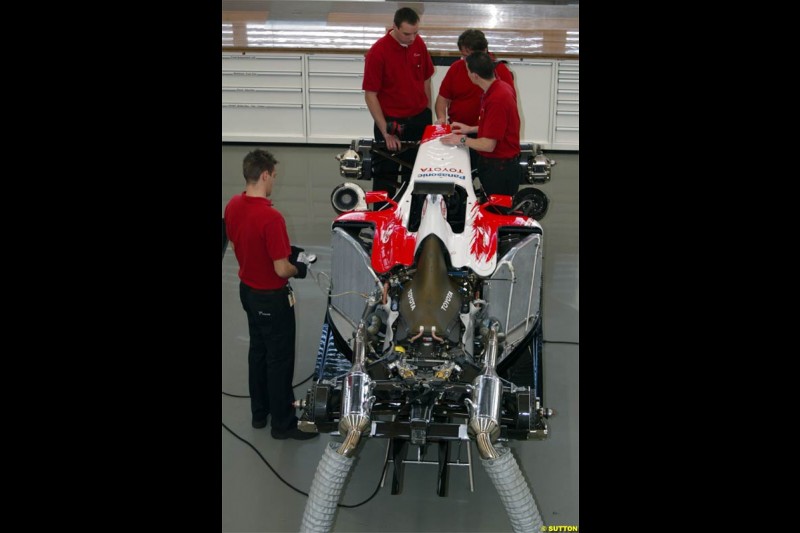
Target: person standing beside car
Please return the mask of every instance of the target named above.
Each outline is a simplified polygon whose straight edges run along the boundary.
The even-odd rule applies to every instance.
[[[433,63],[425,43],[418,35],[420,18],[412,8],[404,7],[395,12],[392,28],[372,45],[366,56],[362,88],[365,92],[365,101],[374,121],[374,142],[385,141],[387,151],[392,152],[400,151],[401,141],[420,141],[426,126],[432,124],[431,101],[431,81],[434,71]],[[372,190],[387,190],[391,198],[397,189],[398,164],[387,158],[375,164],[373,169],[376,175]],[[412,149],[398,154],[398,158],[413,165],[417,151]],[[403,169],[402,174],[410,175],[410,169]]]
[[[272,438],[306,440],[319,434],[299,431],[292,403],[295,399],[292,387],[295,358],[295,333],[294,294],[287,280],[292,277],[301,279],[306,277],[307,265],[298,261],[298,254],[303,250],[290,245],[284,217],[273,206],[270,197],[277,174],[277,160],[269,151],[258,149],[246,154],[243,163],[243,173],[246,183],[246,191],[231,198],[226,206],[224,216],[226,231],[239,264],[240,300],[247,315],[249,334],[248,368],[252,421],[253,428],[266,428],[268,415],[272,415],[271,432]]]

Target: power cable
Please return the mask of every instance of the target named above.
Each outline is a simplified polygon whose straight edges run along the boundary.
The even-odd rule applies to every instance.
[[[236,438],[244,443],[256,452],[256,453],[260,458],[275,475],[278,479],[294,491],[307,497],[309,494],[295,487],[279,475],[277,472],[264,457],[256,447],[245,439],[240,436],[228,427],[223,422],[222,427],[224,428]],[[349,505],[339,503],[336,506],[346,508],[355,508],[365,504],[375,497],[381,486],[381,482],[388,464],[388,455],[381,470],[381,475],[377,486],[373,493],[365,500],[357,504]]]

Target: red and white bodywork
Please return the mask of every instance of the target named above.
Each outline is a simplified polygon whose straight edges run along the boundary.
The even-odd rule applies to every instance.
[[[380,211],[354,211],[339,216],[336,221],[370,222],[375,224],[374,244],[371,259],[372,268],[379,274],[387,272],[397,265],[411,266],[418,247],[428,235],[435,234],[444,244],[450,255],[450,264],[456,268],[467,267],[480,276],[489,276],[495,271],[497,264],[497,236],[499,227],[516,226],[541,227],[534,219],[520,215],[500,215],[491,206],[495,204],[510,206],[509,197],[493,196],[488,203],[479,204],[474,190],[468,148],[464,146],[449,146],[439,142],[439,137],[450,133],[450,126],[431,125],[426,128],[411,175],[410,181],[397,202],[389,200],[391,205]],[[427,189],[450,185],[464,190],[466,201],[466,213],[463,232],[454,232],[447,220],[447,205],[443,195],[432,193],[426,195],[419,226],[415,232],[408,229],[413,193]]]

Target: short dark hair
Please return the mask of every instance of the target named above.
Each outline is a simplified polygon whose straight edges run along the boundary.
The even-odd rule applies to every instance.
[[[481,30],[475,29],[466,29],[459,37],[457,43],[459,50],[463,48],[469,49],[473,52],[478,51],[486,51],[488,47],[488,43],[484,34]]]
[[[243,174],[247,183],[257,182],[261,174],[266,171],[271,174],[274,170],[275,166],[278,162],[275,158],[269,151],[262,149],[256,149],[245,156],[243,163]]]
[[[411,25],[416,25],[419,21],[419,16],[416,11],[409,7],[405,7],[397,10],[394,16],[394,24],[398,29],[404,21],[405,22]]]
[[[470,72],[473,72],[483,79],[490,80],[494,78],[494,71],[495,67],[494,62],[488,54],[487,52],[472,52],[466,59],[467,66]]]

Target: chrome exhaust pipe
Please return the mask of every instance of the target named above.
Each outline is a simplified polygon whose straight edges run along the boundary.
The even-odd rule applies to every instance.
[[[495,368],[498,349],[498,337],[496,325],[488,330],[488,341],[486,350],[485,367],[480,375],[476,377],[472,384],[474,401],[466,399],[470,415],[468,427],[470,432],[476,436],[476,443],[480,454],[483,459],[496,459],[501,456],[492,444],[500,434],[500,418],[502,393],[503,387]]]
[[[373,385],[373,381],[365,371],[364,366],[366,348],[365,343],[366,328],[363,320],[356,329],[353,352],[353,365],[350,371],[344,377],[342,392],[342,405],[338,430],[346,438],[336,452],[341,455],[349,458],[354,456],[361,437],[369,429],[371,409],[376,397],[370,395]]]

